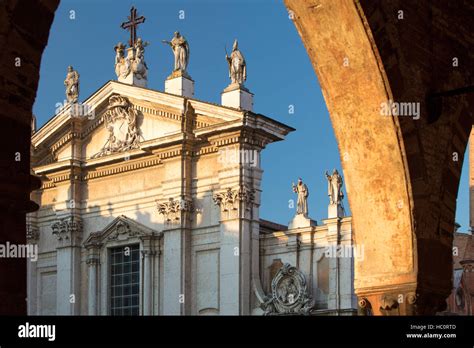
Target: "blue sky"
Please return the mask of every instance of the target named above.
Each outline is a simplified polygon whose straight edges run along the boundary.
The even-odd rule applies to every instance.
[[[327,187],[324,170],[341,169],[337,145],[325,103],[317,79],[302,43],[281,0],[146,0],[140,1],[94,0],[62,0],[56,15],[42,61],[38,95],[33,109],[40,127],[53,116],[56,103],[65,100],[63,83],[68,65],[72,65],[80,74],[80,101],[84,100],[108,80],[117,79],[114,70],[114,46],[119,41],[126,43],[129,37],[128,32],[119,27],[126,19],[133,4],[140,14],[146,17],[145,23],[139,26],[138,36],[149,42],[145,56],[148,67],[148,87],[164,91],[164,81],[172,71],[173,57],[169,47],[160,42],[164,39],[169,40],[177,29],[189,41],[191,53],[188,71],[195,82],[195,98],[220,104],[220,93],[229,83],[224,47],[230,52],[235,37],[239,40],[239,47],[247,61],[247,86],[255,95],[253,110],[296,128],[285,141],[268,145],[262,156],[263,170],[261,217],[286,225],[294,215],[294,209],[290,209],[288,201],[295,198],[290,185],[301,176],[309,188],[309,216],[319,221],[327,216]],[[458,201],[457,220],[465,231],[468,227],[468,185],[467,166],[465,161],[462,175]],[[294,109],[294,114],[289,114],[290,104]],[[75,19],[71,19],[71,11],[74,11]],[[184,20],[179,16],[184,10]]]

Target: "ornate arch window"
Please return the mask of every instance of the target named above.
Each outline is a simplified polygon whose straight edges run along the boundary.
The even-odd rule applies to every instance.
[[[148,315],[153,314],[153,307],[155,300],[152,289],[154,268],[158,267],[159,241],[162,234],[147,227],[121,214],[102,230],[91,234],[84,244],[88,251],[87,258],[89,280],[88,285],[88,315]]]

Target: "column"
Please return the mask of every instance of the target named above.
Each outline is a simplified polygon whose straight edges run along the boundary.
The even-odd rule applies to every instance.
[[[68,216],[60,220],[52,225],[53,233],[58,238],[57,257],[57,315],[80,315],[80,275],[81,253],[80,239],[82,234],[82,224],[78,218],[74,216]]]
[[[88,315],[98,315],[98,272],[99,258],[90,258],[87,260],[88,270]]]
[[[257,192],[253,178],[254,169],[234,167],[220,172],[221,189],[213,195],[214,203],[219,206],[221,212],[220,219],[220,302],[220,315],[247,315],[251,314],[252,281],[256,280],[252,275],[253,270],[258,271],[255,262],[259,262],[258,258],[254,259],[255,253],[253,248],[258,248],[258,243],[251,238],[256,228],[256,223],[253,210],[255,205]],[[260,175],[259,169],[254,170]]]
[[[329,283],[328,306],[328,310],[335,310],[338,315],[341,307],[340,292],[340,260],[337,252],[339,249],[340,243],[340,222],[338,217],[330,219],[324,220],[324,223],[327,227],[327,240],[329,253],[330,257],[328,257],[329,263]]]
[[[37,315],[37,303],[38,299],[37,286],[37,271],[38,251],[39,231],[36,224],[32,222],[33,218],[27,215],[26,235],[27,245],[31,246],[36,249],[36,259],[29,258],[27,261],[27,315]]]
[[[143,306],[142,315],[153,315],[153,302],[152,283],[153,265],[154,257],[155,253],[150,250],[142,250],[143,262]]]

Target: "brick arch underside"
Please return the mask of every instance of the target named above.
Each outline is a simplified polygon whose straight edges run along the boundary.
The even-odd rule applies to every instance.
[[[473,121],[472,66],[474,59],[472,49],[473,35],[469,30],[474,8],[466,3],[451,8],[446,2],[425,0],[414,2],[391,1],[303,0],[284,0],[306,49],[320,83],[337,139],[353,221],[356,243],[364,247],[364,258],[355,262],[355,291],[358,296],[370,301],[374,314],[431,314],[445,309],[445,299],[451,291],[452,263],[452,243],[457,194],[464,154]],[[381,104],[388,101],[420,103],[420,117],[393,117],[381,115]],[[409,298],[406,305],[399,303],[400,298]],[[459,66],[453,66],[453,56],[458,58]]]
[[[2,126],[0,142],[0,244],[4,245],[8,242],[14,244],[26,244],[26,212],[34,210],[38,207],[28,199],[32,189],[39,188],[40,180],[30,175],[30,147],[32,108],[36,96],[42,54],[48,40],[50,29],[59,0],[5,0],[0,2],[0,119]],[[0,315],[26,315],[26,285],[27,273],[26,258],[1,258],[0,266]]]

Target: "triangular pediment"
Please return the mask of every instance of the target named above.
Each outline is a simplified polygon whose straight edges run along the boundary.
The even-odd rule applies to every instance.
[[[160,233],[134,220],[129,218],[124,215],[120,215],[107,225],[103,230],[91,233],[83,245],[102,245],[108,242],[119,241],[126,241],[132,238],[136,238],[150,236],[158,236]]]
[[[115,137],[117,144],[125,140],[131,117],[119,117],[132,109],[136,116],[135,123],[137,136],[136,143],[142,143],[182,133],[182,119],[188,108],[192,107],[194,114],[195,129],[203,129],[232,121],[238,121],[243,119],[243,112],[238,110],[145,88],[129,85],[114,81],[109,81],[78,106],[66,106],[57,112],[57,114],[32,136],[32,144],[38,159],[33,165],[43,165],[60,161],[71,157],[72,147],[71,143],[73,139],[78,139],[82,144],[81,155],[82,159],[94,158],[104,148],[111,137]],[[120,109],[121,104],[117,108],[118,122],[107,122],[107,114],[110,118],[112,99],[117,96],[123,99],[127,105]]]

